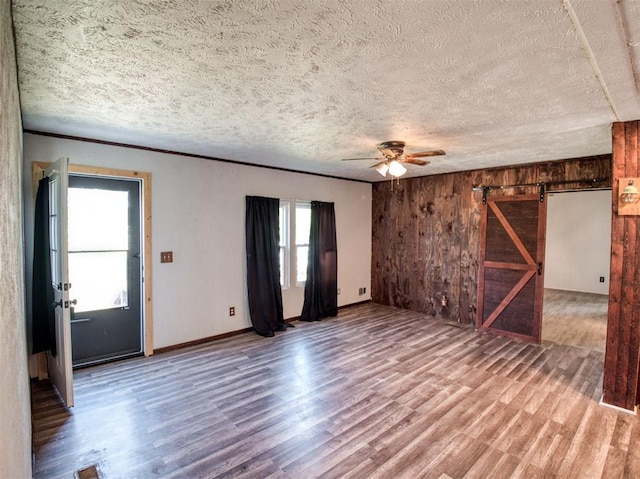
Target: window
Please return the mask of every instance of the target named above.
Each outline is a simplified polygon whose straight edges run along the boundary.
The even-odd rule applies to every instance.
[[[300,286],[306,283],[308,258],[310,229],[311,209],[311,204],[308,202],[296,202],[295,223],[296,266],[296,283]]]
[[[279,228],[280,246],[279,250],[280,268],[280,286],[285,289],[289,287],[290,269],[290,202],[286,200],[280,200],[279,213]]]
[[[304,286],[306,279],[309,245],[311,209],[311,203],[307,202],[287,200],[280,200],[279,219],[280,243],[280,284],[283,289],[288,289],[295,277],[295,286]],[[294,249],[289,245],[295,245]]]

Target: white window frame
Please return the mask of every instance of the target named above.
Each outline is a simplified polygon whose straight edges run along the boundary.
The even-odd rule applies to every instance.
[[[292,271],[295,276],[296,282],[296,286],[300,287],[304,287],[306,282],[306,271],[305,274],[305,281],[298,281],[298,256],[297,254],[299,246],[304,246],[309,247],[309,238],[307,235],[306,243],[298,244],[298,238],[292,238],[291,244],[296,246],[292,249],[293,255],[292,253],[293,259],[292,264],[293,266]],[[311,201],[295,200],[295,210],[294,221],[291,227],[292,232],[292,236],[295,236],[296,228],[295,222],[297,218],[298,214],[298,208],[300,207],[309,210],[309,215],[311,211]]]
[[[279,207],[279,225],[281,228],[280,234],[279,257],[283,260],[280,265],[281,288],[285,290],[289,288],[291,283],[290,279],[291,263],[291,253],[290,249],[291,239],[291,201],[281,199]]]

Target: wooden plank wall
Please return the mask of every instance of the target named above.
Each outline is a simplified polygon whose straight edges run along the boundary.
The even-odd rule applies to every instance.
[[[636,404],[640,403],[640,391],[638,387],[640,338],[638,327],[640,319],[640,268],[638,264],[640,257],[640,219],[636,216],[617,216],[618,178],[640,176],[640,168],[638,160],[638,151],[639,121],[613,124],[613,200],[611,266],[609,301],[609,310],[603,391],[603,399],[605,403],[632,410]]]
[[[400,180],[392,189],[390,180],[373,185],[372,226],[372,300],[378,303],[395,306],[464,323],[474,323],[476,312],[479,232],[482,192],[472,192],[472,187],[478,185],[498,185],[601,178],[607,179],[597,186],[611,187],[612,165],[611,154],[593,157],[533,164],[509,168],[478,170]],[[537,193],[536,188],[521,188],[504,190],[503,194]],[[588,183],[575,183],[575,189],[588,189],[592,185]],[[446,307],[442,303],[442,295],[446,296]],[[550,186],[549,191],[564,188]]]

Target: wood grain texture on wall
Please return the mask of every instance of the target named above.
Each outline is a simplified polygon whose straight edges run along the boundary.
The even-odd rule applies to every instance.
[[[372,300],[378,303],[395,306],[463,323],[474,323],[477,305],[478,248],[482,192],[471,191],[474,186],[493,186],[555,181],[605,179],[594,186],[611,187],[611,155],[532,164],[508,168],[479,170],[406,179],[392,186],[390,182],[374,183],[372,197]],[[595,185],[590,181],[578,182],[562,186],[549,185],[548,191],[591,188]],[[508,195],[537,193],[537,187],[519,187],[501,190],[500,194]]]
[[[640,332],[638,328],[640,320],[640,268],[637,263],[640,258],[640,219],[636,216],[621,216],[617,215],[618,182],[619,178],[640,176],[639,151],[640,121],[613,124],[613,190],[612,199],[613,205],[611,255],[611,274],[609,294],[609,309],[603,391],[603,402],[627,409],[633,409],[636,404],[640,403],[640,391],[638,387],[639,370]]]

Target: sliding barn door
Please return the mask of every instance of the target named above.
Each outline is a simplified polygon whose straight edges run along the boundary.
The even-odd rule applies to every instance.
[[[540,342],[543,287],[543,272],[546,220],[546,203],[540,201],[540,196],[516,196],[487,198],[483,211],[480,234],[478,297],[478,305],[476,325],[479,331],[488,331],[533,342]]]

